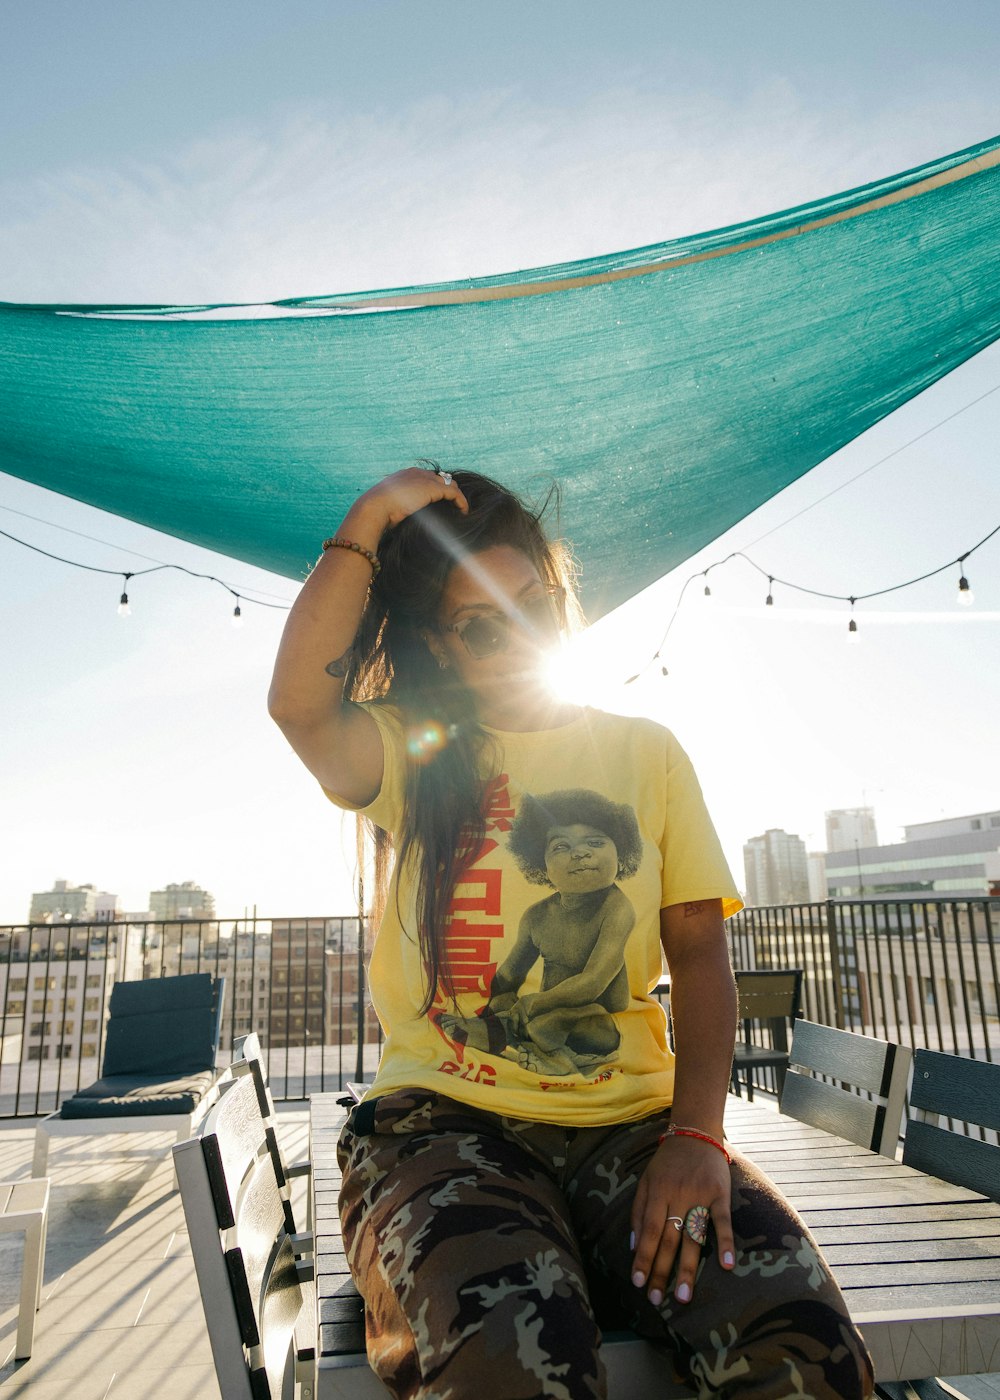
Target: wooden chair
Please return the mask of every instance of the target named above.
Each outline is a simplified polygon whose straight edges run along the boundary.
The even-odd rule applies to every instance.
[[[921,1049],[915,1051],[910,1106],[917,1114],[907,1125],[902,1157],[903,1163],[1000,1202],[1000,1145],[941,1127],[940,1118],[952,1118],[994,1132],[1000,1130],[1000,1064]]]
[[[311,1225],[311,1191],[306,1194],[306,1229],[304,1233],[297,1230],[290,1185],[295,1178],[310,1176],[312,1162],[288,1163],[282,1152],[277,1132],[277,1120],[261,1046],[256,1033],[251,1032],[236,1041],[231,1069],[235,1078],[248,1073],[253,1080],[264,1125],[267,1147],[284,1205],[287,1227],[300,1253],[307,1253],[312,1248]]]
[[[780,1098],[781,1112],[894,1159],[906,1102],[907,1084],[912,1053],[908,1047],[800,1019],[795,1022],[787,1069]]]
[[[311,1292],[312,1268],[297,1260],[274,1170],[253,1077],[246,1075],[231,1082],[195,1137],[173,1147],[173,1156],[222,1400],[313,1400],[315,1375],[315,1304]],[[297,1345],[296,1330],[308,1335],[309,1346]]]
[[[776,1091],[780,1095],[788,1062],[788,1024],[800,1015],[802,969],[775,970],[737,970],[735,974],[739,1003],[738,1013],[743,1029],[743,1039],[736,1041],[731,1081],[731,1091],[740,1096],[739,1074],[744,1073],[748,1100],[753,1100],[753,1073],[756,1068],[770,1068],[774,1072]]]
[[[188,1136],[218,1095],[219,1082],[229,1074],[215,1069],[224,997],[224,980],[204,973],[116,983],[111,993],[101,1078],[64,1101],[58,1111],[43,1119],[36,1127],[32,1176],[45,1176],[50,1138],[101,1134],[173,1132],[179,1142]]]

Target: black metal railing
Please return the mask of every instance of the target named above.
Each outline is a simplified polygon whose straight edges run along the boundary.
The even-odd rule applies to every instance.
[[[277,1100],[298,1099],[373,1074],[381,1046],[380,1028],[368,1000],[365,978],[367,934],[355,916],[218,920],[179,919],[132,923],[71,923],[0,927],[0,1117],[32,1116],[51,1111],[68,1095],[99,1076],[109,997],[114,981],[207,971],[226,980],[220,1058],[226,1064],[236,1038],[253,1029],[266,1049],[272,1090]],[[832,900],[824,903],[746,909],[728,922],[734,966],[747,968],[802,967],[804,1013],[810,1019],[900,1042],[988,1060],[1000,1060],[1000,899],[919,900]]]
[[[335,1089],[374,1073],[381,1043],[380,1027],[368,1000],[365,982],[365,938],[356,916],[219,920],[181,918],[137,923],[64,923],[0,927],[0,1117],[33,1116],[53,1111],[64,1098],[98,1077],[103,1054],[110,992],[114,982],[204,971],[225,979],[219,1062],[228,1064],[236,1038],[254,1030],[266,1052],[271,1089],[278,1100],[301,1099],[318,1090]]]
[[[926,1048],[988,1061],[1000,1061],[1000,899],[865,900],[830,900],[823,903],[747,908],[728,922],[733,965],[742,968],[802,967],[803,1016],[822,1023],[878,1037],[915,1049]],[[949,1120],[950,1126],[995,1142],[997,1133]],[[773,1070],[759,1070],[754,1084],[765,1090],[774,1090]]]
[[[958,900],[831,900],[826,903],[747,908],[728,922],[734,966],[747,968],[801,967],[803,971],[803,1012],[809,1019],[905,1044],[992,1061],[1000,1056],[1000,900],[986,898]]]

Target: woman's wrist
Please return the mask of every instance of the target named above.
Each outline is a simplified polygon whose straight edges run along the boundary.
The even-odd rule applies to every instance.
[[[341,524],[337,529],[328,533],[353,540],[365,549],[376,550],[385,529],[389,522],[388,512],[375,500],[367,501],[363,496],[350,507]]]
[[[658,1140],[658,1146],[662,1146],[669,1138],[684,1138],[701,1142],[719,1152],[725,1157],[727,1164],[731,1164],[731,1156],[725,1144],[721,1131],[718,1136],[704,1131],[698,1128],[680,1124],[671,1124]]]

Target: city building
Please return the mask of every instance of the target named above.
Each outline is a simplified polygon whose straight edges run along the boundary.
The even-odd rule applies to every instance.
[[[269,1043],[270,1047],[299,1046],[315,1046],[324,1044],[325,954],[327,935],[327,919],[274,919],[271,924],[271,997],[269,1021]]]
[[[809,852],[807,856],[808,881],[810,902],[818,902],[825,901],[828,897],[828,891],[826,879],[826,852]]]
[[[4,1065],[53,1060],[91,1060],[95,1076],[105,1007],[118,971],[118,946],[114,937],[90,928],[54,925],[47,929],[20,930],[0,936],[0,1004],[3,1008],[2,1027]]]
[[[271,996],[268,1039],[271,1047],[344,1044],[356,1042],[359,988],[364,1002],[368,1002],[358,968],[359,926],[356,918],[279,919],[271,922]],[[369,1005],[366,1014],[370,1031],[378,1026]]]
[[[65,880],[55,880],[52,890],[33,894],[31,900],[29,922],[92,921],[96,916],[98,893],[92,883],[74,887]]]
[[[165,921],[184,919],[210,920],[215,918],[215,906],[213,896],[190,880],[179,884],[168,884],[164,890],[150,892],[150,909],[155,919]]]
[[[857,847],[866,848],[878,845],[878,840],[874,809],[868,806],[856,808],[831,810],[825,813],[827,852],[853,851]]]
[[[96,892],[94,917],[97,922],[114,922],[119,918],[118,895],[104,891]]]
[[[939,895],[951,898],[1000,896],[1000,810],[905,826],[903,842],[826,854],[826,879],[832,898],[883,898],[898,894],[906,896]]]
[[[770,829],[762,835],[750,839],[743,847],[747,899],[747,905],[769,905],[803,903],[811,899],[805,842],[800,837],[780,829]]]

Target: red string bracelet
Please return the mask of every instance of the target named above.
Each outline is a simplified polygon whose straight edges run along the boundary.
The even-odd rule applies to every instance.
[[[710,1135],[689,1127],[672,1126],[658,1138],[658,1146],[663,1144],[667,1137],[676,1136],[684,1136],[703,1141],[713,1146],[723,1154],[726,1160],[727,1164],[731,1164],[731,1155],[723,1143]]]

